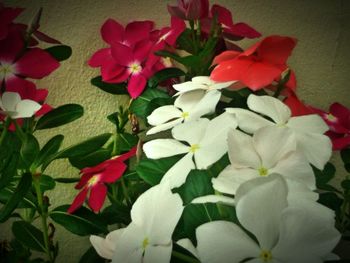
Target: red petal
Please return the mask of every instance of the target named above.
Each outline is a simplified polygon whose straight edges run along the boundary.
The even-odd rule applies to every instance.
[[[30,87],[31,85],[35,85],[35,84],[25,79],[18,77],[15,75],[12,76],[12,77],[5,80],[6,91],[7,90],[11,90],[15,91],[16,90],[20,91],[21,90],[25,88],[23,87]]]
[[[24,46],[24,44],[23,40],[19,31],[10,31],[8,34],[7,38],[1,41],[0,42],[0,63],[2,62],[1,61],[9,63],[12,63],[15,59]]]
[[[194,20],[203,18],[208,17],[209,9],[209,1],[207,0],[189,0],[188,3],[186,11],[186,18],[189,20]]]
[[[253,38],[257,38],[261,36],[261,34],[255,30],[255,29],[244,23],[238,23],[228,29],[224,29],[225,32],[232,34],[235,36],[239,36],[248,38],[252,39]]]
[[[211,15],[213,18],[216,13],[218,21],[218,22],[225,25],[226,26],[230,27],[234,25],[233,24],[232,15],[230,11],[224,7],[216,4],[214,4],[211,9]]]
[[[136,145],[135,147],[134,147],[127,152],[118,156],[117,159],[122,162],[136,155],[137,149]]]
[[[82,175],[80,180],[76,186],[75,185],[75,189],[80,189],[84,187],[87,183],[97,172],[92,172],[88,173],[88,169],[90,168],[86,168],[81,170]]]
[[[136,21],[130,23],[126,26],[125,33],[125,40],[128,45],[133,45],[142,40],[150,38],[149,37],[149,35],[153,27],[154,23],[151,21]]]
[[[296,95],[296,94],[293,93],[283,101],[290,109],[292,113],[292,116],[299,116],[312,114],[316,113],[313,110],[301,102]]]
[[[87,195],[88,189],[89,188],[84,188],[75,198],[73,202],[69,208],[67,212],[71,214],[76,210],[81,207],[84,202]]]
[[[349,146],[350,144],[350,135],[348,135],[348,136],[341,138],[332,139],[333,149],[334,150],[341,150]]]
[[[120,42],[122,42],[124,38],[124,27],[116,21],[112,19],[108,19],[103,25],[101,28],[101,35],[103,39],[106,43],[111,44],[111,45]]]
[[[112,46],[111,47],[111,51],[112,55],[118,65],[126,66],[126,67],[130,65],[130,63],[134,62],[134,58],[132,50],[129,46],[124,45],[120,43],[117,43]]]
[[[171,16],[174,16],[179,18],[183,20],[186,20],[185,10],[182,8],[177,7],[179,6],[173,6],[167,5],[168,12],[169,12]]]
[[[242,52],[235,51],[229,50],[231,51],[225,51],[220,54],[214,58],[212,65],[213,63],[213,65],[221,63],[228,60],[231,60],[237,57]]]
[[[338,118],[339,118],[340,122],[344,124],[348,124],[347,125],[350,129],[350,109],[346,108],[346,107],[339,103],[333,103],[330,107],[330,113]]]
[[[38,31],[35,31],[34,33],[35,37],[36,37],[40,40],[47,43],[54,44],[62,44],[61,42],[47,35],[42,32]]]
[[[146,60],[153,46],[153,43],[148,40],[144,40],[137,43],[133,51],[134,53],[134,59],[140,63]]]
[[[127,89],[130,95],[133,99],[137,98],[142,92],[144,89],[147,81],[145,77],[141,74],[136,74],[138,75],[133,74],[135,75],[132,75],[128,83]]]
[[[40,79],[48,75],[60,66],[59,62],[54,59],[50,54],[39,48],[33,48],[24,54],[16,63],[16,68],[19,74],[28,77],[36,79]]]
[[[100,183],[98,183],[90,189],[90,196],[88,200],[88,203],[91,209],[95,212],[99,212],[105,200],[107,192],[107,188],[104,184]]]
[[[221,62],[218,66],[215,67],[210,76],[210,78],[216,81],[222,82],[227,81],[241,80],[242,73],[243,73],[249,69],[249,67],[255,62],[248,60],[244,60],[232,59],[234,60],[229,60]],[[226,52],[230,52],[232,51],[228,51]]]
[[[41,108],[35,113],[35,116],[38,117],[43,115],[49,112],[53,109],[50,105],[46,104],[43,104]]]
[[[121,66],[114,61],[110,61],[109,63],[104,64],[101,68],[101,72],[102,80],[106,82],[108,82],[114,79],[118,76],[119,76],[125,71],[125,67]],[[121,81],[119,82],[123,82],[126,78]]]
[[[103,48],[94,53],[88,62],[88,65],[92,67],[99,67],[103,65],[112,59],[111,49],[109,48]]]
[[[127,167],[124,163],[119,161],[115,159],[111,161],[106,169],[102,174],[102,181],[108,183],[113,183],[121,177],[124,173],[127,168]]]

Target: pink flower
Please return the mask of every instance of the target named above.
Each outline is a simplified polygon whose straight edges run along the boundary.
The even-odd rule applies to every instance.
[[[12,22],[24,9],[22,8],[14,8],[4,7],[4,6],[1,2],[0,5],[0,40],[1,40],[7,37],[9,29],[10,26]]]
[[[159,50],[164,48],[166,44],[173,46],[175,45],[177,39],[181,33],[185,30],[186,26],[185,22],[183,20],[179,19],[176,17],[171,17],[171,26],[169,27],[165,27],[158,31],[157,32],[157,38],[154,50]]]
[[[239,40],[245,38],[256,38],[261,36],[261,34],[251,27],[245,23],[233,23],[232,16],[231,12],[227,9],[219,5],[213,5],[211,9],[210,16],[202,20],[201,21],[202,29],[205,33],[209,34],[214,16],[217,16],[217,21],[220,25],[222,29],[224,37],[228,38],[232,40]]]
[[[211,78],[215,81],[221,82],[232,81],[238,81],[249,88],[255,91],[263,88],[271,84],[274,80],[278,80],[283,72],[288,68],[286,62],[296,44],[296,39],[288,37],[276,36],[269,36],[255,44],[244,52],[228,51],[222,53],[214,59],[214,64],[218,64],[211,73]]]
[[[181,18],[179,19],[188,20],[195,20],[204,18],[208,16],[209,8],[209,1],[207,0],[178,0],[177,2],[177,6],[172,6],[168,5],[168,10],[171,15],[171,16],[175,16]]]
[[[27,77],[35,79],[40,79],[48,75],[61,65],[48,53],[39,48],[32,48],[28,49],[18,58],[24,47],[23,41],[19,33],[15,31],[11,31],[6,39],[2,40],[0,43],[0,82],[4,81],[6,89],[23,86],[26,81],[22,77]]]
[[[105,161],[96,166],[92,167],[88,167],[81,170],[82,176],[80,182],[74,187],[77,189],[81,189],[80,193],[77,195],[68,210],[68,213],[72,213],[80,207],[82,206],[87,196],[89,195],[88,202],[89,207],[95,212],[99,212],[103,204],[107,194],[107,187],[104,183],[113,183],[121,177],[127,168],[127,165],[123,162],[136,155],[136,146],[129,151],[129,152]]]

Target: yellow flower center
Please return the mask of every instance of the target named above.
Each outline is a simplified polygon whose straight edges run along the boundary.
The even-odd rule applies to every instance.
[[[87,185],[88,187],[92,187],[93,186],[99,181],[99,177],[96,175],[92,177],[88,180]]]
[[[129,67],[131,73],[136,74],[134,73],[139,73],[142,69],[141,65],[139,63],[133,62],[135,63],[132,63]]]
[[[143,250],[147,249],[146,248],[149,244],[149,240],[147,237],[143,240],[142,245]]]
[[[194,144],[190,146],[190,152],[194,153],[200,148],[198,144]]]
[[[331,121],[332,122],[336,121],[337,119],[335,116],[330,113],[326,115],[327,120]]]
[[[3,64],[1,65],[0,66],[0,79],[4,79],[9,76],[14,74],[15,72],[13,65],[9,64]]]
[[[268,262],[272,260],[272,253],[270,251],[262,250],[260,256],[261,260],[264,262]]]
[[[181,116],[182,116],[182,118],[186,119],[189,115],[189,113],[187,112],[183,112]]]
[[[264,167],[260,167],[258,170],[260,176],[267,176],[268,174],[268,169],[267,169]]]

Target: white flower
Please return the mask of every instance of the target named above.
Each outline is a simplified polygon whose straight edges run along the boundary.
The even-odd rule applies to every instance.
[[[28,118],[33,116],[41,107],[41,105],[34,101],[27,99],[21,100],[21,98],[19,94],[15,92],[4,92],[2,96],[1,98],[0,96],[0,108],[4,114],[8,116],[13,119],[24,118]]]
[[[288,129],[272,127],[263,127],[254,133],[253,137],[245,134],[237,130],[230,131],[228,135],[228,151],[231,164],[222,171],[217,178],[212,179],[214,189],[223,193],[235,195],[238,187],[244,182],[260,176],[269,176],[270,174],[277,173],[285,177],[290,190],[294,186],[295,190],[302,189],[306,188],[305,195],[317,201],[318,195],[312,192],[316,188],[314,175],[311,167],[302,153],[296,151],[296,144],[294,134]],[[300,194],[300,190],[297,193]]]
[[[174,89],[178,91],[175,95],[175,96],[181,94],[191,91],[196,90],[203,90],[207,92],[212,91],[213,91],[220,94],[219,90],[226,88],[230,86],[237,81],[223,82],[216,82],[211,79],[207,76],[196,76],[198,77],[193,77],[191,81],[183,82],[185,83],[175,84],[173,85]]]
[[[196,233],[198,244],[195,251],[202,263],[226,263],[245,262],[256,263],[260,262],[269,263],[320,263],[328,257],[340,238],[340,233],[334,228],[334,212],[314,201],[300,199],[288,205],[287,198],[287,187],[283,177],[254,178],[255,183],[248,186],[244,184],[238,189],[236,197],[236,214],[241,226],[255,236],[257,243],[239,226],[231,222],[217,221],[206,223],[197,228]],[[189,245],[182,241],[185,247]]]
[[[174,105],[168,105],[160,107],[154,110],[147,118],[149,124],[154,126],[156,126],[147,131],[147,135],[152,134],[169,129],[181,123],[197,119],[206,114],[213,113],[218,102],[220,98],[220,93],[215,93],[211,92],[207,93],[201,90],[197,90],[181,95],[175,100]]]
[[[160,184],[149,189],[138,198],[134,204],[131,211],[131,217],[132,221],[125,229],[119,229],[108,234],[106,239],[96,236],[91,236],[90,240],[93,246],[99,255],[108,259],[112,259],[112,262],[138,263],[142,262],[147,263],[166,263],[170,262],[172,247],[172,234],[181,216],[184,207],[180,196],[171,192],[169,185],[165,184]]]
[[[238,127],[244,131],[252,134],[260,128],[266,126],[275,126],[288,128],[295,134],[297,145],[297,149],[301,151],[305,155],[309,162],[319,169],[323,169],[324,165],[330,158],[332,151],[332,145],[330,140],[327,136],[323,135],[329,128],[319,115],[308,115],[295,117],[291,117],[291,112],[289,108],[279,100],[270,96],[258,96],[251,94],[248,98],[247,102],[249,109],[266,116],[272,119],[273,121],[268,120],[248,110],[237,108],[227,108],[227,112],[235,113],[238,121]]]
[[[169,181],[172,188],[182,185],[185,181],[189,172],[196,167],[198,169],[205,169],[220,159],[227,151],[227,134],[230,129],[235,129],[237,125],[234,115],[228,113],[224,113],[210,121],[204,118],[191,122],[187,122],[177,126],[172,129],[172,136],[176,139],[159,139],[153,140],[144,144],[143,149],[147,157],[153,159],[157,159],[186,153],[187,154],[166,172],[161,181]],[[187,142],[185,143],[179,141],[181,141]]]

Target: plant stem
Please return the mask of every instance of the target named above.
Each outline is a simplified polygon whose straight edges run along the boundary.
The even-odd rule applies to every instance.
[[[25,140],[25,134],[22,129],[18,124],[16,120],[13,120],[13,122],[16,128],[16,133],[18,137],[19,137],[22,142]]]
[[[39,207],[39,214],[41,218],[41,221],[43,230],[43,234],[44,242],[46,253],[49,259],[49,262],[54,262],[53,255],[52,257],[50,246],[48,233],[47,218],[48,217],[43,201],[43,196],[40,188],[40,184],[38,178],[37,179],[35,175],[33,175],[33,181],[37,197],[37,199]]]
[[[0,141],[0,146],[1,146],[8,132],[9,125],[10,125],[11,120],[8,116],[8,119],[7,117],[4,123],[4,128],[1,134]]]
[[[191,263],[199,263],[200,261],[194,258],[181,253],[173,250],[172,253],[173,256],[182,260],[183,261]]]
[[[131,204],[131,200],[129,194],[128,195],[128,190],[127,188],[123,177],[120,178],[120,179],[123,192],[125,199],[126,200],[127,204]]]

